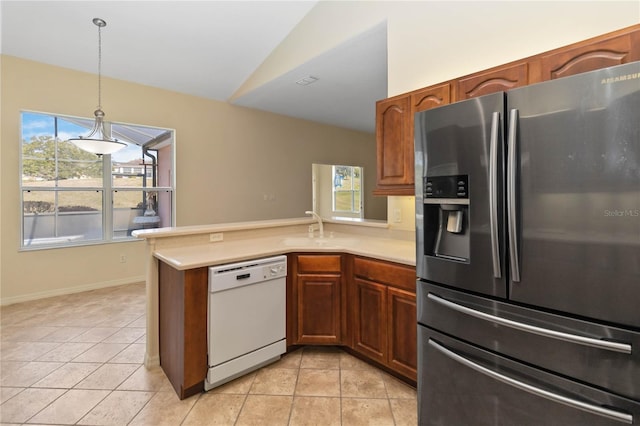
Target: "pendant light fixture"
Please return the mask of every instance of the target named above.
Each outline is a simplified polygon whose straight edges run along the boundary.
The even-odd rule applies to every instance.
[[[98,28],[98,104],[97,108],[94,112],[95,120],[93,127],[87,136],[69,139],[69,141],[81,149],[98,155],[111,154],[126,146],[126,144],[110,137],[105,131],[104,122],[104,118],[105,114],[102,110],[101,101],[101,62],[102,50],[101,29],[106,26],[106,22],[100,18],[94,18],[93,22]]]

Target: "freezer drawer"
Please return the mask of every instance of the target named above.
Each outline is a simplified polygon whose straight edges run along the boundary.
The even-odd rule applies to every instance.
[[[449,425],[562,426],[582,426],[640,424],[640,403],[543,371],[478,348],[420,325],[418,329],[419,359],[418,391],[420,398],[418,411],[419,425]]]
[[[599,387],[636,400],[640,400],[640,332],[634,331],[543,312],[456,291],[422,281],[417,282],[418,311],[418,322],[429,327],[479,346]]]

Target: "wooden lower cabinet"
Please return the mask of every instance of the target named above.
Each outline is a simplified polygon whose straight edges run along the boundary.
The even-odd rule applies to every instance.
[[[388,358],[387,362],[390,368],[413,380],[416,380],[417,368],[417,315],[416,296],[415,292],[410,292],[389,286],[387,292],[388,337]]]
[[[397,264],[359,257],[354,257],[353,276],[351,293],[352,321],[353,350],[387,367],[413,381],[417,379],[417,321],[415,288],[416,282],[415,268]]]
[[[354,291],[354,299],[351,305],[354,310],[353,335],[354,349],[367,357],[380,363],[385,364],[387,360],[388,345],[387,326],[388,322],[387,315],[387,286],[355,277],[353,281]]]
[[[291,300],[294,304],[291,311],[293,323],[291,329],[290,344],[342,344],[343,303],[345,290],[342,281],[342,254],[302,254],[289,256],[290,269],[289,267],[292,284]]]
[[[287,345],[347,345],[360,355],[416,383],[417,335],[415,281],[415,268],[398,264],[344,254],[298,254],[288,255],[287,304]],[[180,271],[159,260],[159,342],[160,364],[180,399],[202,392],[207,372],[207,333],[208,267],[203,267]]]
[[[179,271],[160,261],[159,266],[159,340],[160,364],[178,396],[182,399],[202,391],[208,367],[207,362],[207,327],[208,269],[205,267]]]

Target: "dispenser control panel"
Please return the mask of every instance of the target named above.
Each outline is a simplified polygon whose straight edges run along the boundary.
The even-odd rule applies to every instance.
[[[425,202],[429,199],[469,199],[469,194],[468,175],[453,175],[451,176],[433,176],[424,178],[424,194]]]

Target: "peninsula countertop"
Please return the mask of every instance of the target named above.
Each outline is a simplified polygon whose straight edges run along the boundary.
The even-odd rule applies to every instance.
[[[215,265],[293,252],[338,252],[364,256],[415,266],[415,243],[411,241],[332,232],[326,236],[310,238],[305,234],[296,233],[243,239],[239,240],[217,242],[168,248],[159,248],[154,252],[154,256],[178,270],[182,270]]]
[[[175,239],[173,244],[157,244],[152,251],[153,256],[179,270],[183,270],[206,266],[210,266],[268,256],[296,252],[339,252],[370,257],[408,265],[415,266],[415,242],[411,239],[393,238],[388,236],[378,223],[353,224],[352,222],[326,221],[324,237],[320,237],[316,230],[312,239],[307,232],[300,232],[315,221],[304,218],[189,227],[167,228],[134,231],[134,235],[150,240],[155,239]],[[209,236],[214,234],[219,235],[221,241],[210,242]]]

